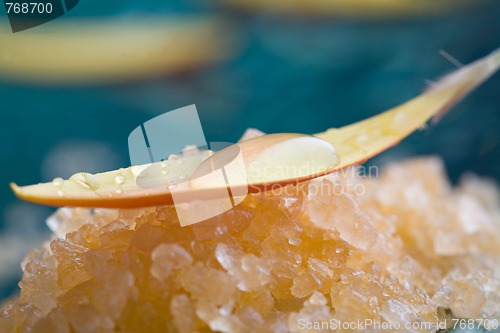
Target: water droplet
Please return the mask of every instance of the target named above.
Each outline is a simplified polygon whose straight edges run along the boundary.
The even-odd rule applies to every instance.
[[[179,158],[179,156],[175,154],[170,154],[168,158],[168,160],[178,160]]]
[[[85,188],[93,190],[95,190],[99,187],[99,183],[96,177],[93,175],[89,173],[85,172],[80,172],[71,176],[70,179],[71,180]]]
[[[171,190],[176,188],[176,185],[174,184],[170,184],[169,186],[168,184],[168,189]]]
[[[64,191],[60,190],[59,191],[58,189],[57,194],[59,197],[63,197],[65,195]]]
[[[344,274],[343,274],[340,276],[342,284],[348,284],[348,277]]]
[[[63,179],[59,177],[55,178],[54,178],[52,182],[53,185],[57,187],[59,187],[63,185]]]
[[[118,187],[115,191],[115,193],[119,195],[122,194],[123,194],[123,189],[120,187]]]
[[[115,177],[115,181],[118,185],[122,185],[125,181],[125,177],[122,173],[118,173]]]
[[[365,134],[358,134],[360,135],[355,135],[345,140],[345,143],[349,145],[355,149],[360,149],[364,151],[368,150],[367,149],[367,146],[369,142],[368,136]]]
[[[408,118],[404,112],[397,112],[392,121],[392,125],[393,129],[397,131],[401,129],[401,128],[406,122]]]
[[[301,178],[321,174],[327,170],[340,164],[340,158],[335,149],[330,143],[319,138],[301,134],[281,133],[267,135],[241,142],[235,145],[231,145],[219,151],[199,165],[193,174],[188,175],[191,179],[190,186],[194,188],[220,187],[220,177],[213,176],[217,169],[224,168],[228,180],[233,186],[257,183],[278,182],[284,180]]]
[[[335,252],[338,254],[342,253],[343,251],[343,249],[341,248],[336,248]]]
[[[163,162],[161,164],[161,172],[163,175],[167,175],[169,171],[170,168],[169,165]]]
[[[258,182],[269,182],[302,177],[321,173],[328,169],[334,167],[340,163],[340,158],[335,149],[330,143],[316,137],[298,134],[272,134],[245,141],[238,144],[242,156],[252,156],[248,159],[242,161],[246,167],[247,179],[249,183]],[[233,157],[229,155],[234,154],[239,152],[231,146],[218,152],[204,163],[206,163],[212,160],[216,161],[217,157],[225,152],[229,154],[226,159],[234,160],[239,154]],[[237,174],[241,171],[237,169],[233,171]],[[224,160],[223,155],[221,160]]]

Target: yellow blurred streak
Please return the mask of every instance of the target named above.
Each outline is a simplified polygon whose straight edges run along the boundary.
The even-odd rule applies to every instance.
[[[225,33],[227,29],[224,23],[216,19],[200,17],[156,17],[130,20],[120,19],[87,19],[51,23],[19,33],[12,33],[7,26],[0,26],[0,76],[25,81],[47,83],[102,83],[182,72],[218,61],[229,56],[232,50]]]
[[[373,18],[380,17],[380,18],[416,15],[428,13],[438,13],[452,9],[457,6],[469,3],[479,3],[483,1],[451,0],[219,0],[219,2],[232,7],[256,11],[265,11],[289,14],[293,14],[319,16],[339,16]]]

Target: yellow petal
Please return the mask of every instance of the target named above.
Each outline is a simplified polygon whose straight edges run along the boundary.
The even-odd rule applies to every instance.
[[[452,9],[464,4],[473,3],[470,1],[445,1],[423,0],[408,1],[394,0],[219,0],[220,2],[233,7],[249,10],[254,10],[267,11],[291,14],[322,16],[374,17],[396,17],[406,15],[411,15],[441,13],[448,9]]]
[[[288,184],[293,184],[336,171],[354,164],[358,164],[396,144],[434,116],[445,111],[483,81],[496,72],[500,64],[500,49],[488,56],[458,70],[439,81],[433,89],[399,106],[371,118],[337,129],[331,129],[316,135],[316,137],[332,144],[340,160],[339,164],[328,161],[331,167],[323,172],[317,172],[307,175],[302,174],[296,178],[270,179],[266,177],[258,178],[254,173],[247,188],[250,193]],[[185,156],[178,160],[155,163],[151,165],[135,166],[124,169],[93,175],[77,175],[72,179],[63,181],[58,179],[53,182],[22,187],[11,184],[13,190],[19,198],[36,203],[55,206],[118,207],[136,207],[172,204],[172,195],[168,187],[169,181],[191,176],[200,166],[206,156],[200,155]],[[176,190],[176,198],[183,198],[213,199],[214,195],[221,192],[219,187],[202,186],[194,187],[182,186]],[[279,135],[275,134],[242,142],[238,145],[242,151],[256,152],[255,143],[265,147],[267,137],[273,140],[296,136],[288,134]],[[147,188],[139,185],[138,176],[161,185]],[[163,163],[167,163],[168,172],[163,179],[158,180],[160,172],[154,172],[164,169]],[[231,187],[231,191],[239,192],[238,188]],[[299,151],[297,161],[302,161]],[[332,151],[324,150],[326,154]],[[147,174],[148,169],[152,174]]]

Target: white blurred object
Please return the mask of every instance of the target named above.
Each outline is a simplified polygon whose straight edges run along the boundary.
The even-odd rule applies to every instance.
[[[47,154],[42,164],[41,170],[42,176],[42,180],[49,181],[57,177],[68,177],[76,173],[84,170],[90,172],[100,172],[114,169],[120,166],[120,160],[118,154],[114,152],[110,146],[99,142],[79,140],[66,140],[53,147]]]

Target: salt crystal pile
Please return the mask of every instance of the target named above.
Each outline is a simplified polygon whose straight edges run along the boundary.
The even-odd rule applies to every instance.
[[[408,332],[437,332],[439,323],[452,324],[452,317],[486,319],[491,327],[500,318],[500,192],[493,183],[468,175],[453,189],[447,181],[441,161],[435,158],[425,158],[390,164],[378,178],[358,178],[354,169],[271,192],[248,196],[245,201],[232,210],[199,224],[181,228],[173,207],[161,207],[130,210],[95,210],[62,208],[48,221],[55,238],[44,247],[29,254],[22,264],[24,272],[19,297],[3,305],[0,315],[0,332],[56,332],[60,333],[123,332],[311,332],[322,331],[315,324],[335,321],[345,323],[369,320],[396,325],[415,324],[412,329],[399,329]],[[392,331],[385,328],[355,326],[339,332],[372,331]]]

